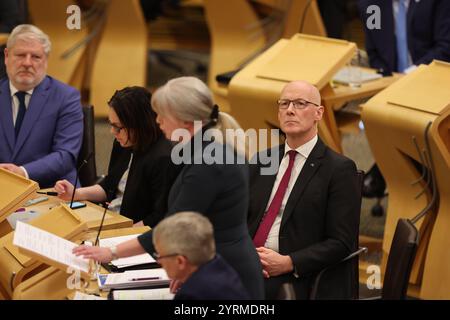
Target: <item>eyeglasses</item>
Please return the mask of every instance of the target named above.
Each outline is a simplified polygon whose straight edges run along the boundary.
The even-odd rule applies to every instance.
[[[124,127],[121,127],[115,124],[111,123],[109,123],[115,134],[119,134],[122,129],[124,129]]]
[[[157,259],[157,261],[165,258],[173,257],[181,254],[176,253],[165,255],[160,255],[159,253],[155,252],[153,255],[156,261]]]
[[[319,105],[315,103],[302,99],[288,100],[290,99],[281,99],[277,101],[279,108],[280,109],[285,110],[283,109],[288,109],[289,106],[292,102],[294,109],[296,109],[301,110],[306,108],[309,104],[319,107]]]

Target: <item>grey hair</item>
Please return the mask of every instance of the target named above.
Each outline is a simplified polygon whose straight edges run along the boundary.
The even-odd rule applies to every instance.
[[[184,256],[194,265],[199,266],[209,261],[214,258],[216,250],[215,245],[213,228],[211,222],[204,216],[195,212],[180,212],[163,219],[153,230],[153,243],[158,242],[164,249],[166,254],[172,254],[176,253]]]
[[[15,27],[12,31],[7,41],[7,48],[9,49],[13,47],[18,40],[22,40],[26,41],[35,40],[39,42],[43,45],[44,51],[47,56],[51,50],[51,43],[48,35],[46,34],[40,29],[33,25],[29,24],[22,24]]]
[[[179,120],[188,122],[201,121],[208,124],[214,105],[214,101],[210,90],[205,83],[194,77],[187,76],[175,78],[170,80],[164,85],[154,92],[152,97],[151,104],[156,112],[164,116],[171,115]],[[220,130],[225,140],[221,142],[226,143],[226,129],[232,129],[236,130],[241,128],[238,122],[230,115],[224,112],[219,112],[217,124],[213,127]],[[245,146],[245,142],[233,144],[230,140],[230,144],[234,146],[238,152],[245,153],[245,150],[241,150],[237,147]]]

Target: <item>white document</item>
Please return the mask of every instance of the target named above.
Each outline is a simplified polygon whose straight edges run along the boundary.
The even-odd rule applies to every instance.
[[[106,298],[97,296],[95,295],[88,294],[77,291],[76,291],[75,295],[73,299],[74,300],[107,300]]]
[[[15,212],[10,215],[7,217],[7,221],[8,221],[13,230],[15,230],[17,222],[20,221],[24,222],[28,222],[32,220],[40,215],[40,212],[32,210],[26,210],[28,211]]]
[[[360,68],[352,66],[346,66],[338,71],[338,73],[334,76],[333,80],[340,83],[347,84],[355,83],[356,82],[363,83],[381,78],[382,78],[382,74],[368,72]]]
[[[21,221],[17,221],[14,237],[13,244],[29,251],[34,252],[51,260],[68,266],[68,267],[88,273],[89,271],[89,260],[77,257],[72,253],[73,248],[77,247],[78,245],[65,239],[43,230],[22,222]]]
[[[129,290],[115,290],[113,293],[113,299],[116,300],[172,300],[175,294],[170,293],[170,288],[160,288],[158,289],[151,289]]]
[[[156,260],[148,253],[143,254],[124,258],[121,258],[111,261],[111,265],[112,264],[119,268],[122,268],[130,266],[145,264],[152,263],[156,263]],[[101,239],[99,243],[101,247],[109,247],[116,246],[121,243],[136,238],[140,235],[136,234],[135,235],[131,235],[109,238]]]
[[[124,288],[135,288],[139,287],[160,286],[164,286],[169,285],[170,281],[167,274],[164,269],[160,268],[155,269],[151,269],[137,270],[126,271],[122,273],[116,273],[104,275],[99,275],[99,286],[101,289]]]

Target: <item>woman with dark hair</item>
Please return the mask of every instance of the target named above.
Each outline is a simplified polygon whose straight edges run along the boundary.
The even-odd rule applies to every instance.
[[[111,133],[115,138],[108,170],[108,174],[101,183],[91,186],[76,189],[74,200],[87,200],[97,202],[110,201],[110,208],[133,220],[136,226],[143,225],[154,226],[162,219],[167,208],[167,198],[168,192],[176,176],[176,169],[170,159],[171,143],[165,139],[156,122],[156,113],[152,110],[150,102],[151,94],[144,88],[135,86],[116,91],[108,103],[110,107],[108,117],[111,128]],[[55,183],[55,189],[62,200],[70,200],[74,189],[73,185],[65,179]]]

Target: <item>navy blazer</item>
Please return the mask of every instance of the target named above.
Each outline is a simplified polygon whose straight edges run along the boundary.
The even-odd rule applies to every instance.
[[[32,95],[17,139],[16,140],[12,112],[12,104],[8,78],[0,79],[0,163],[12,163],[19,166],[24,166],[28,173],[30,179],[38,182],[41,188],[53,187],[57,180],[66,179],[73,184],[76,176],[76,164],[83,137],[83,116],[79,91],[47,75],[39,85],[35,87]]]
[[[307,159],[296,181],[290,194],[283,213],[279,234],[279,254],[290,256],[297,271],[298,277],[291,273],[265,279],[266,291],[266,298],[273,299],[277,297],[282,284],[287,281],[293,284],[298,299],[308,299],[311,288],[311,281],[317,273],[324,268],[340,261],[356,249],[360,208],[356,179],[356,167],[353,161],[333,151],[319,139]],[[260,169],[265,166],[257,163],[250,166],[250,199],[248,221],[250,236],[254,236],[265,212],[277,175],[261,175]],[[345,264],[328,272],[323,278],[318,293],[318,298],[337,299],[351,298],[353,281],[351,264]],[[279,163],[284,155],[284,144],[273,148],[271,152],[278,148]]]
[[[428,64],[435,59],[450,62],[450,1],[446,0],[410,0],[407,16],[407,34],[409,51],[414,65],[424,64]],[[382,0],[359,0],[358,4],[366,35],[366,49],[370,60],[370,64],[373,68],[382,69],[384,73],[397,72],[397,61],[395,28],[392,1]],[[381,11],[381,29],[368,30],[366,22],[370,15],[366,13],[367,7],[371,5],[376,5],[380,7]]]
[[[248,233],[246,222],[248,203],[248,165],[208,163],[207,165],[204,160],[201,164],[195,164],[197,157],[202,155],[206,148],[210,150],[222,150],[223,161],[227,152],[234,153],[232,147],[214,142],[203,142],[198,145],[191,164],[185,164],[170,190],[168,201],[168,215],[183,211],[193,211],[198,212],[208,217],[213,226],[217,252],[236,270],[240,277],[251,298],[262,299],[264,295],[262,269],[256,250]],[[150,231],[138,237],[140,244],[151,254],[155,253],[152,241],[152,232]],[[195,137],[190,144],[194,146]]]
[[[249,296],[236,272],[220,255],[216,255],[216,257],[210,261],[199,267],[197,271],[193,273],[181,287],[175,295],[174,300],[242,300],[249,299]]]

